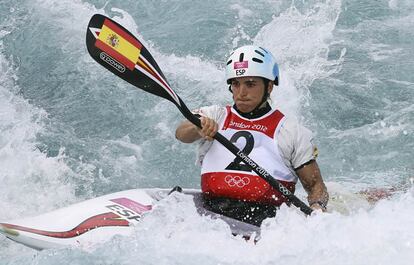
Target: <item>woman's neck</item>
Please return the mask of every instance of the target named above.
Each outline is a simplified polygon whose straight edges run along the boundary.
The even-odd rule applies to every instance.
[[[264,105],[259,108],[253,110],[253,111],[245,113],[241,112],[238,110],[236,105],[234,103],[233,108],[243,117],[249,119],[253,119],[258,118],[264,115],[270,111],[271,109],[270,103],[266,102],[265,101]]]

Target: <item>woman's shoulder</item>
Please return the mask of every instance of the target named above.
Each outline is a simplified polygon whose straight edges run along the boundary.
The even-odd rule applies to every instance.
[[[301,133],[312,134],[311,130],[301,123],[299,121],[296,117],[288,116],[285,115],[284,118],[283,122],[282,122],[280,130],[281,130],[281,133],[284,133],[292,135],[300,134]]]

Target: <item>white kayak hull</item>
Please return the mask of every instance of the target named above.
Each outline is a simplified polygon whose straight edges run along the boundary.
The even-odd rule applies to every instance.
[[[141,219],[145,214],[149,214],[158,201],[168,196],[170,190],[166,189],[133,189],[114,193],[92,199],[37,216],[33,217],[3,222],[0,222],[0,232],[10,239],[17,242],[38,250],[71,246],[72,247],[88,248],[98,243],[102,243],[110,239],[116,235],[122,235],[127,236],[132,234],[135,226],[139,225]],[[236,220],[211,213],[202,208],[200,198],[200,192],[196,190],[184,190],[184,193],[193,195],[195,204],[200,214],[205,214],[220,218],[228,223],[233,233],[249,236],[254,232],[259,234],[259,228]]]

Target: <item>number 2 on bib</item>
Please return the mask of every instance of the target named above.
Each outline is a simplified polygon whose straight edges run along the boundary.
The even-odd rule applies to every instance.
[[[230,141],[235,144],[240,138],[244,138],[246,143],[243,149],[242,148],[242,152],[248,156],[253,149],[254,147],[254,138],[252,134],[250,132],[246,131],[238,131],[231,137]],[[232,162],[224,169],[231,170],[236,170],[243,171],[252,172],[252,169],[248,166],[246,164],[242,163],[242,161],[240,158],[236,157],[233,162]]]

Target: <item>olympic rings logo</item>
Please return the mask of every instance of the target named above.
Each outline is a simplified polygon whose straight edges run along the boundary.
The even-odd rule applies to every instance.
[[[235,187],[242,188],[250,183],[250,179],[248,177],[244,177],[236,176],[227,175],[224,180],[230,187]]]

